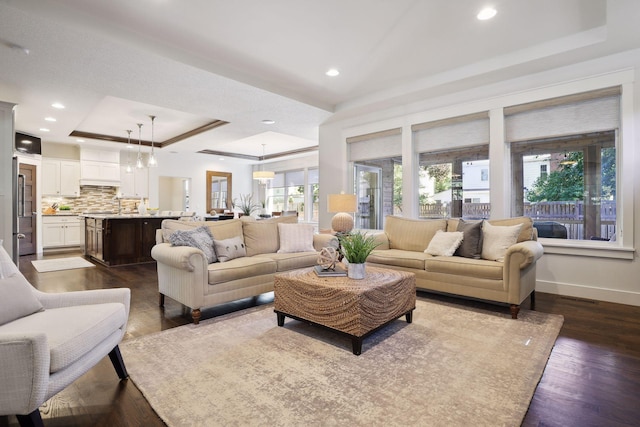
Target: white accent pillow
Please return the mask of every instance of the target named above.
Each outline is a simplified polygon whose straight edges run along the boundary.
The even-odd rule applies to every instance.
[[[222,263],[236,258],[245,257],[246,255],[246,248],[243,239],[240,237],[232,237],[232,238],[221,240],[214,240],[215,251],[217,256],[218,261]]]
[[[279,234],[280,248],[276,253],[314,252],[313,240],[314,230],[313,225],[309,224],[294,224],[278,223],[278,230]]]
[[[518,236],[522,227],[522,224],[511,226],[494,226],[484,220],[483,227],[483,235],[482,258],[484,259],[502,262],[504,261],[504,257],[508,248],[517,242]]]
[[[464,232],[445,232],[441,230],[437,230],[424,253],[437,256],[452,256],[463,240]]]

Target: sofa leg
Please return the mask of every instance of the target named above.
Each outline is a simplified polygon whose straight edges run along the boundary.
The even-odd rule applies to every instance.
[[[37,409],[26,415],[18,415],[16,416],[21,427],[44,427],[44,426],[39,409]]]
[[[530,308],[531,310],[535,310],[535,290],[533,290],[530,295]]]
[[[199,309],[193,309],[192,312],[192,316],[193,322],[195,325],[199,324],[199,323],[201,316],[201,310]]]
[[[128,374],[118,345],[109,353],[109,357],[118,375],[121,380],[128,378]]]
[[[159,307],[164,307],[165,297],[165,295],[161,293],[159,293]]]
[[[511,304],[510,306],[510,310],[512,318],[512,319],[516,319],[520,309],[520,307],[519,305]]]

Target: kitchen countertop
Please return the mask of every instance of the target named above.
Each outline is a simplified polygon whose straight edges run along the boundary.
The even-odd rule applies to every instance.
[[[169,215],[171,216],[163,215],[157,215],[145,214],[145,215],[129,213],[117,214],[101,214],[81,213],[83,214],[78,214],[78,216],[90,218],[101,219],[120,219],[143,218],[153,218],[172,219],[179,218],[179,215]]]
[[[54,217],[57,216],[79,216],[82,214],[70,212],[64,211],[62,212],[57,212],[53,214],[44,213],[41,215],[46,216]]]

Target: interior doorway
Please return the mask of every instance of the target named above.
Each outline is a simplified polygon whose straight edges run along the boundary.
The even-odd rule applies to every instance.
[[[36,185],[37,187],[36,175],[37,165],[25,164],[19,164],[18,187],[18,231],[25,236],[18,241],[19,249],[19,256],[35,254],[37,246],[36,235],[37,226],[36,195]]]
[[[159,179],[159,197],[158,204],[159,210],[170,211],[189,211],[190,209],[191,178],[183,177],[171,177],[161,176]]]

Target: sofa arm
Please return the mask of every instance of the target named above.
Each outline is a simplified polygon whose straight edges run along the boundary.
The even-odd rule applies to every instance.
[[[338,250],[338,238],[331,234],[314,234],[313,241],[313,245],[316,251],[321,251],[325,247],[332,247]]]
[[[0,332],[0,358],[1,362],[0,371],[0,415],[27,414],[35,410],[45,400],[49,381],[50,355],[46,335],[42,333],[4,333]]]
[[[544,253],[543,246],[537,241],[531,240],[517,243],[508,248],[505,255],[505,269],[508,270],[511,268],[516,267],[521,270],[536,262]]]
[[[196,248],[187,246],[173,246],[168,243],[163,243],[153,246],[151,252],[151,257],[160,263],[183,270],[189,271],[193,271],[204,263],[205,269],[208,262],[204,253],[200,250]]]
[[[130,304],[130,296],[131,292],[129,288],[115,288],[113,289],[101,289],[80,291],[59,293],[48,293],[39,291],[34,289],[33,291],[44,307],[46,309],[105,303],[122,303],[125,307],[127,315],[128,316]]]
[[[375,241],[378,245],[375,249],[380,250],[386,250],[390,249],[388,235],[382,230],[369,229],[365,230],[358,230],[367,236],[374,235]]]

